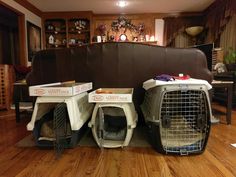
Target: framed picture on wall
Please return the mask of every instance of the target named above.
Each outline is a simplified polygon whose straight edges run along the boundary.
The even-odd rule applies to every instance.
[[[41,50],[41,28],[35,25],[28,21],[27,22],[27,35],[28,51],[28,61],[32,61],[32,59],[36,53],[36,52]]]

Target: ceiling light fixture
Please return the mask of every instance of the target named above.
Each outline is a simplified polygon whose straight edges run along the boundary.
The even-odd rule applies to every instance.
[[[119,1],[115,4],[118,6],[122,8],[128,5],[129,4],[125,1]]]

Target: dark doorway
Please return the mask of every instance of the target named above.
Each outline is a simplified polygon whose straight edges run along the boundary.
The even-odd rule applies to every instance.
[[[18,14],[4,6],[0,4],[0,64],[11,64],[16,65],[20,64],[20,58],[19,39]]]

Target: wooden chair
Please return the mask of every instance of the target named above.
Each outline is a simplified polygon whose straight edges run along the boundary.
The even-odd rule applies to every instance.
[[[13,66],[9,65],[2,65],[4,64],[0,65],[0,110],[5,109],[9,110],[11,106],[12,102],[13,89],[14,77],[14,73]]]

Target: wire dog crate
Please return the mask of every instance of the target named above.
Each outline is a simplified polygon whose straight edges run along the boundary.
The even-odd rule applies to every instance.
[[[168,153],[184,155],[203,152],[207,143],[208,138],[210,130],[210,126],[211,108],[207,87],[204,85],[190,85],[177,84],[175,85],[169,85],[157,86],[150,89],[146,92],[145,96],[144,101],[141,107],[149,130],[151,144],[155,147],[157,151],[163,153],[168,154]]]
[[[82,136],[83,132],[87,128],[86,123],[91,116],[94,104],[88,104],[88,96],[87,91],[83,93],[70,97],[37,97],[32,117],[30,122],[28,123],[27,128],[29,130],[33,130],[33,133],[36,140],[36,146],[44,148],[55,147],[57,155],[60,155],[64,148],[70,148],[75,147],[78,142]]]

